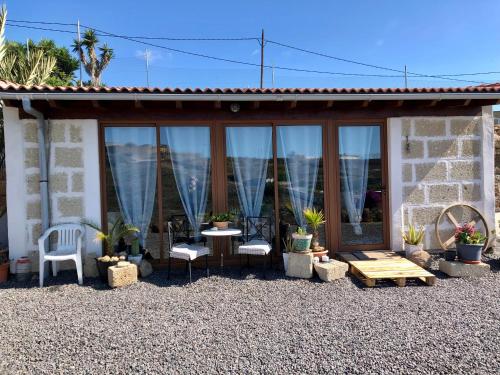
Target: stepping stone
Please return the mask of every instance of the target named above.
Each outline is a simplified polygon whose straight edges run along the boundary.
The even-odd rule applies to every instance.
[[[315,263],[314,268],[318,275],[320,279],[326,282],[331,282],[338,279],[345,277],[348,270],[348,264],[346,263],[335,260],[331,261],[322,263]]]
[[[293,253],[293,252],[289,254],[288,263],[288,269],[286,275],[290,277],[303,278],[312,278],[313,274],[313,253],[300,254],[302,253]]]
[[[136,264],[120,264],[116,266],[112,266],[108,268],[108,285],[112,288],[127,286],[136,283],[138,278],[138,269]],[[127,262],[118,262],[120,263],[129,263]]]
[[[454,277],[480,277],[487,276],[490,272],[490,265],[484,263],[476,264],[467,264],[457,261],[447,261],[443,259],[439,259],[439,270],[449,276]]]

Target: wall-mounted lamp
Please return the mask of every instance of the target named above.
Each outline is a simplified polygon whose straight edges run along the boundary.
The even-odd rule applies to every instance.
[[[240,111],[240,104],[236,103],[231,103],[230,108],[231,112],[236,113]]]

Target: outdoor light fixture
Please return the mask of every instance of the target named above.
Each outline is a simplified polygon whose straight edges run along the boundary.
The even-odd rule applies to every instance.
[[[230,110],[234,113],[235,113],[239,112],[240,108],[240,104],[236,103],[231,103],[230,108]]]

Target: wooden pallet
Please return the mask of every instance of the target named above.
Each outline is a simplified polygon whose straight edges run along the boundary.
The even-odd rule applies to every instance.
[[[428,285],[434,285],[436,277],[431,273],[410,261],[392,252],[377,252],[363,251],[365,252],[341,253],[338,254],[341,259],[348,262],[350,266],[350,273],[363,282],[366,286],[371,287],[375,286],[377,280],[389,279],[395,282],[397,286],[401,287],[406,286],[406,279],[418,279],[424,282]]]

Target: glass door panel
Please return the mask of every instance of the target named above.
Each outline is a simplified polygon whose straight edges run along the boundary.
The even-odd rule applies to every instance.
[[[384,244],[384,185],[381,149],[381,127],[377,125],[368,125],[339,126],[338,130],[339,148],[339,163],[338,167],[340,179],[340,215],[341,229],[340,233],[341,245],[353,245]]]
[[[162,188],[163,232],[168,233],[168,221],[185,221],[190,230],[189,234],[196,241],[201,240],[199,232],[204,229],[207,218],[212,212],[210,127],[205,126],[166,126],[160,128],[160,158],[162,178]],[[168,249],[168,236],[164,235],[165,249]]]
[[[154,127],[114,127],[106,127],[104,132],[106,193],[108,230],[121,217],[125,223],[138,227],[140,231],[139,237],[142,246],[148,249],[154,258],[159,258],[160,253],[160,241],[157,229],[158,223],[158,212],[156,195],[157,181],[157,152],[156,131]],[[121,240],[118,251],[125,251],[128,244]]]
[[[322,133],[322,126],[306,125],[302,126],[277,126],[278,187],[280,228],[280,233],[284,233],[284,228],[288,227],[290,231],[295,231],[298,226],[306,227],[303,210],[308,207],[313,207],[324,210],[323,150]],[[320,227],[320,245],[325,246],[325,226]]]
[[[236,126],[234,127],[226,127],[226,160],[227,180],[228,208],[237,213],[240,220],[244,220],[245,216],[269,216],[274,223],[274,186],[272,132],[272,126]]]

